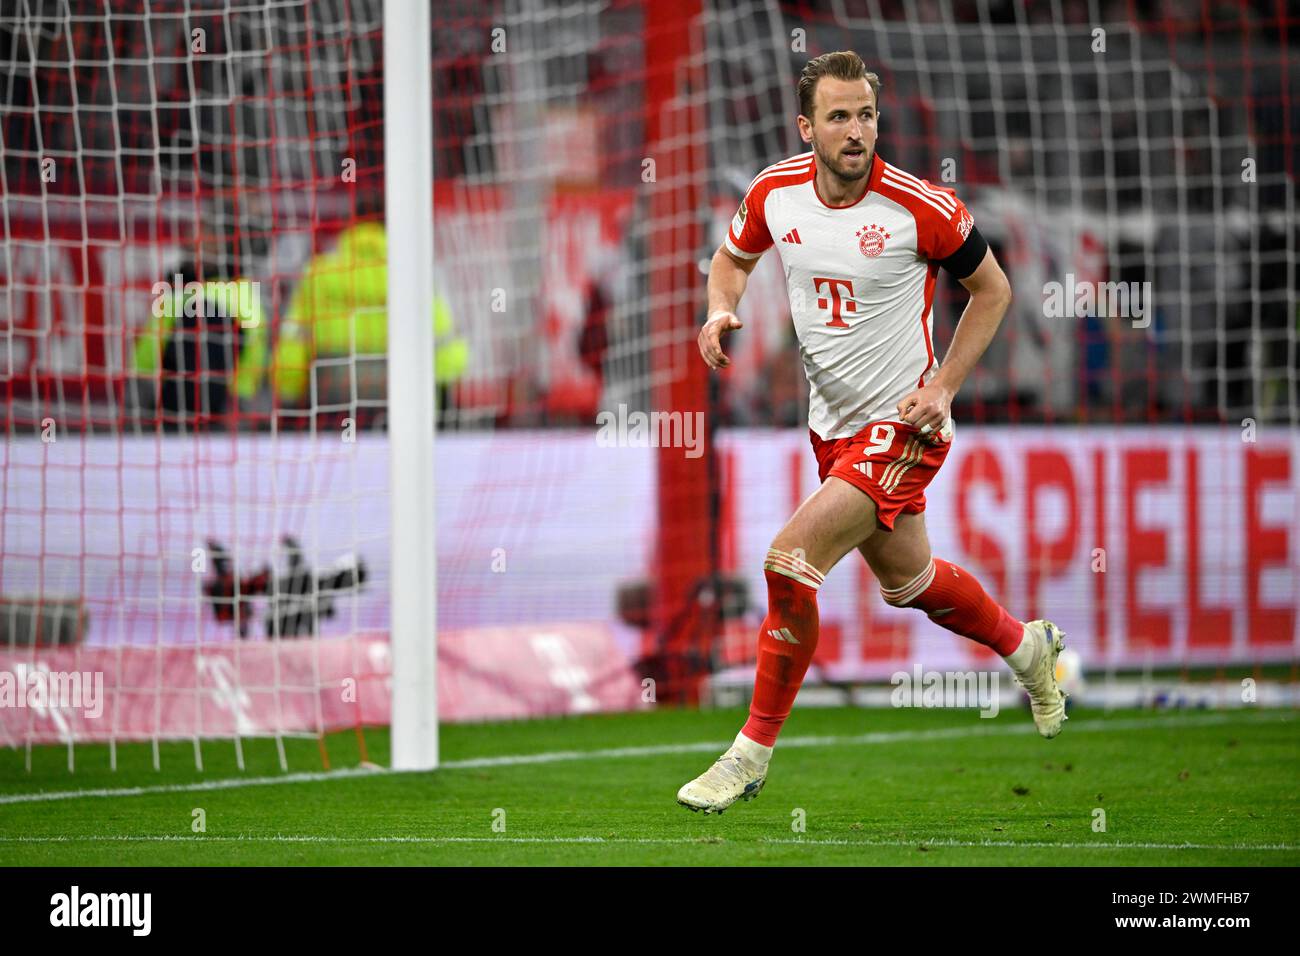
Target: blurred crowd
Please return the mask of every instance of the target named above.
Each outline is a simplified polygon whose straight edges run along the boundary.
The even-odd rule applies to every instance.
[[[786,80],[810,54],[853,45],[886,76],[880,149],[891,161],[961,192],[1013,280],[1017,299],[1002,331],[959,399],[956,415],[978,421],[1224,421],[1246,414],[1295,422],[1300,364],[1294,179],[1300,153],[1296,18],[1271,0],[955,0],[786,0],[777,8],[744,1],[712,28],[708,73],[704,248],[679,251],[684,262],[707,256],[721,239],[718,229],[754,171],[794,151]],[[203,11],[152,17],[124,3],[112,23],[65,19],[58,4],[32,4],[48,18],[34,31],[0,18],[0,56],[7,65],[0,200],[10,222],[50,196],[108,233],[58,239],[63,254],[89,257],[148,230],[125,209],[199,208],[199,222],[152,232],[149,249],[171,291],[124,318],[119,355],[94,372],[95,393],[138,427],[309,427],[323,415],[381,427],[385,400],[387,241],[382,219],[382,66],[377,1],[290,11],[263,37],[263,20]],[[447,0],[434,33],[434,165],[452,216],[441,220],[432,311],[439,420],[443,427],[589,425],[598,409],[624,399],[645,402],[653,377],[652,269],[645,240],[646,71],[643,38],[651,23],[635,0],[605,3],[591,19],[558,15],[511,35],[520,59],[493,56],[489,14],[465,0]],[[718,386],[715,405],[722,424],[798,426],[805,418],[807,389],[775,271],[754,324],[736,337],[748,369]],[[32,359],[52,325],[38,304],[22,314],[11,295],[7,329],[10,405],[67,400],[67,368],[41,369]],[[1044,284],[1065,277],[1152,285],[1150,322],[1095,310],[1064,323],[1044,316]],[[934,305],[936,347],[942,355],[965,301],[945,277]],[[24,242],[52,242],[49,206],[38,214]],[[1096,22],[1108,24],[1105,70],[1094,67]],[[203,57],[189,50],[195,23],[209,28]],[[84,276],[79,294],[115,297]],[[14,284],[13,258],[0,262],[0,284]],[[545,103],[519,97],[522,89],[546,90]],[[52,180],[42,165],[51,157],[64,164]],[[784,39],[804,30],[802,49]]]

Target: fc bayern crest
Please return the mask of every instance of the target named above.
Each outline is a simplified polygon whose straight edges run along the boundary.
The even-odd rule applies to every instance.
[[[890,234],[880,225],[873,223],[858,230],[856,234],[859,240],[859,249],[864,256],[872,258],[880,256],[885,248],[885,242],[890,238]]]

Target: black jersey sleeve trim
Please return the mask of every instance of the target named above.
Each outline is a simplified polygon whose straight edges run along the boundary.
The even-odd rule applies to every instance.
[[[939,265],[959,280],[970,276],[982,262],[988,249],[988,244],[976,228],[972,226],[970,233],[959,249],[946,258],[939,260]]]

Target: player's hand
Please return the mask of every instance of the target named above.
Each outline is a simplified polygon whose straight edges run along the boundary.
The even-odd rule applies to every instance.
[[[910,393],[901,400],[897,407],[902,422],[918,427],[925,436],[936,435],[950,416],[950,408],[953,395],[946,387],[935,383],[931,383]]]
[[[698,344],[701,355],[711,369],[727,368],[731,363],[721,349],[721,337],[726,332],[743,327],[743,322],[733,313],[719,310],[712,313],[702,328],[698,336]]]

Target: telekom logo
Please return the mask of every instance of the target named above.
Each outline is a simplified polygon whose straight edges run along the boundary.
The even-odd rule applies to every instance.
[[[819,308],[831,310],[832,320],[826,323],[828,327],[849,328],[848,324],[842,318],[841,312],[856,313],[856,304],[852,298],[853,292],[852,281],[846,279],[812,276],[815,290],[821,294],[824,284],[830,297],[818,296],[817,303]]]

